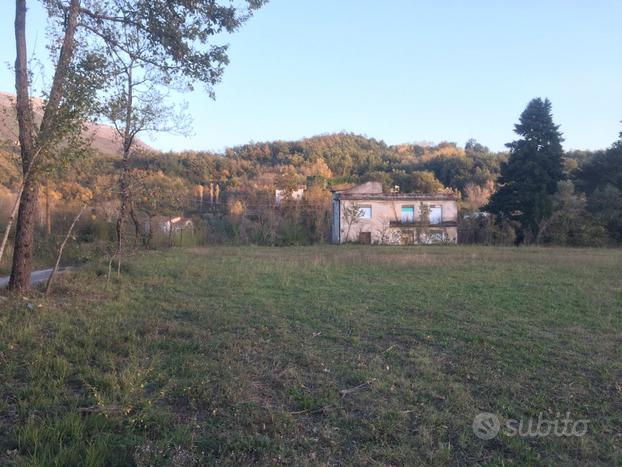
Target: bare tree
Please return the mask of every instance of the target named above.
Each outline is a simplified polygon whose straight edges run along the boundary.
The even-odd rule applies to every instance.
[[[75,217],[67,232],[65,237],[59,248],[55,265],[47,281],[45,291],[45,295],[47,296],[51,290],[53,280],[55,276],[58,271],[62,257],[64,249],[68,241],[71,237],[73,230],[75,226],[86,209],[88,204],[84,204],[81,209]]]
[[[347,227],[346,234],[346,242],[349,241],[350,232],[353,225],[357,224],[362,216],[362,212],[357,206],[353,205],[349,205],[344,208],[344,219]]]
[[[130,25],[120,35],[119,42],[112,45],[108,44],[106,49],[110,57],[109,66],[113,77],[111,89],[102,108],[102,113],[106,119],[112,123],[122,143],[122,162],[119,180],[120,192],[120,207],[116,227],[117,246],[114,255],[117,260],[117,276],[120,276],[123,247],[123,227],[128,211],[138,234],[139,224],[136,218],[131,197],[130,162],[136,147],[136,136],[142,132],[170,132],[189,133],[189,120],[184,113],[166,104],[166,92],[163,85],[168,83],[167,75],[157,66],[141,61],[139,57],[143,57],[150,46],[146,38]]]
[[[429,232],[430,234],[430,209],[429,205],[422,202],[420,205],[420,221],[416,230],[416,239],[417,243],[430,243]]]
[[[390,221],[388,220],[383,220],[377,230],[381,244],[388,244],[391,239],[391,235]]]

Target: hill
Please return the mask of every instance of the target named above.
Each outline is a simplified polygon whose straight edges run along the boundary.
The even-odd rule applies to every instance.
[[[120,138],[115,129],[109,126],[93,122],[87,122],[86,125],[85,135],[92,136],[93,140],[92,145],[93,149],[104,155],[110,156],[119,154],[122,149]],[[18,127],[14,104],[15,100],[15,95],[3,92],[0,92],[0,141],[7,141],[16,144],[18,139]],[[36,119],[40,119],[42,115],[43,100],[38,99],[34,99],[34,111]],[[139,140],[137,144],[144,149],[153,151],[155,150]]]
[[[398,185],[404,191],[434,190],[445,186],[465,193],[468,186],[485,187],[496,179],[504,155],[492,153],[484,146],[472,141],[461,147],[455,143],[443,142],[435,145],[425,143],[390,146],[381,140],[351,133],[325,134],[293,141],[254,142],[229,148],[222,154],[202,151],[162,153],[139,141],[138,145],[143,151],[132,161],[135,168],[159,171],[167,176],[179,177],[189,184],[199,185],[211,180],[218,180],[239,190],[245,185],[251,190],[256,190],[257,185],[292,184],[308,183],[311,178],[320,178],[332,185],[370,180],[382,181],[387,188]],[[113,127],[93,122],[87,122],[85,132],[93,138],[92,147],[103,157],[94,163],[92,173],[110,176],[121,151],[121,140]],[[14,108],[15,95],[0,92],[0,142],[6,150],[16,146],[18,136],[17,121]],[[7,172],[0,180],[0,184],[12,186],[18,174],[11,175]],[[34,112],[41,119],[43,102],[36,100]],[[8,166],[6,154],[0,154],[0,165]],[[78,179],[79,184],[90,183]]]

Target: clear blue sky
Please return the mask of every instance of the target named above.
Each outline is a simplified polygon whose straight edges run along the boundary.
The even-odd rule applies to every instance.
[[[527,102],[535,96],[551,98],[556,123],[561,125],[567,149],[594,149],[609,146],[619,135],[622,117],[622,0],[410,1],[406,0],[271,0],[242,30],[229,38],[231,62],[212,102],[200,89],[185,96],[194,122],[194,136],[161,135],[143,138],[160,149],[218,149],[254,140],[295,139],[327,132],[350,131],[381,139],[390,144],[419,141],[454,141],[462,145],[471,136],[495,150],[514,138],[512,129]],[[0,64],[14,61],[13,15],[15,3],[5,0],[1,30]],[[45,44],[45,17],[33,0],[30,31],[31,49],[36,36],[39,50]],[[14,92],[13,76],[5,65],[0,70],[0,90]]]

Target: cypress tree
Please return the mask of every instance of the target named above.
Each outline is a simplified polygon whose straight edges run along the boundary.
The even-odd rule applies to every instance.
[[[558,182],[564,178],[563,169],[562,135],[559,131],[559,126],[554,124],[551,109],[551,101],[537,98],[530,101],[520,117],[519,123],[515,125],[515,131],[521,138],[505,145],[510,149],[508,161],[502,165],[498,191],[494,193],[485,209],[494,214],[500,219],[512,220],[517,226],[517,242],[524,242],[534,238],[537,234],[541,220],[551,214],[551,195],[556,192]]]

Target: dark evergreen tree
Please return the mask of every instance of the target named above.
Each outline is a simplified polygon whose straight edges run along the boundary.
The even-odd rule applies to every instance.
[[[622,241],[622,133],[621,138],[605,151],[599,151],[588,160],[574,172],[575,182],[578,188],[587,195],[588,203],[588,209],[598,221],[606,228],[611,239],[618,242]]]
[[[517,242],[524,242],[536,238],[541,220],[551,214],[551,196],[556,190],[558,181],[563,180],[563,150],[561,144],[563,139],[558,126],[553,123],[550,100],[537,98],[530,101],[520,117],[519,123],[515,127],[515,131],[521,138],[506,145],[510,150],[508,161],[502,164],[498,190],[484,209],[496,215],[501,219],[510,219],[518,222]]]
[[[604,151],[598,151],[578,168],[573,174],[578,188],[590,196],[597,188],[603,188],[607,185],[611,185],[617,189],[622,191],[622,139],[613,144],[610,148]]]

